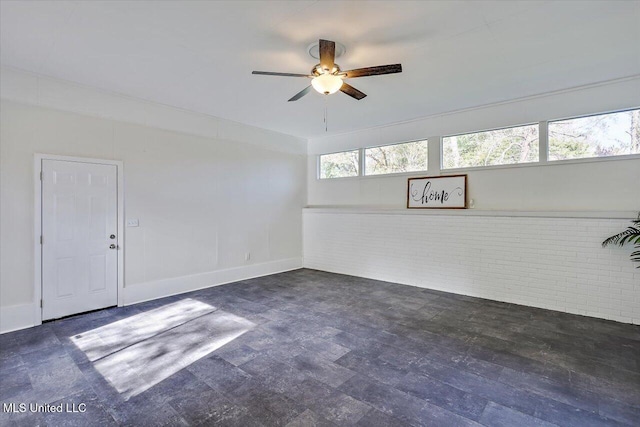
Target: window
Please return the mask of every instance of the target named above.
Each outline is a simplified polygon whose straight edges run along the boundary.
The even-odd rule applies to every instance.
[[[548,159],[552,161],[585,158],[602,157],[618,155],[640,154],[640,109],[634,110],[549,122],[549,152]]]
[[[349,151],[323,155],[320,156],[320,179],[359,176],[359,150],[355,150],[353,151]]]
[[[428,158],[428,144],[426,140],[369,148],[365,148],[365,175],[373,175],[386,174],[427,170]]]
[[[539,154],[538,125],[536,124],[454,136],[444,137],[442,141],[442,169],[513,164],[539,161]]]
[[[612,156],[640,155],[640,107],[630,110],[546,122],[548,139],[543,145],[545,149],[541,153],[538,124],[526,125],[443,137],[441,145],[441,170],[502,165],[514,165],[538,162],[541,156],[551,161],[594,158]],[[428,169],[428,140],[420,140],[375,147],[370,147],[319,156],[319,179],[379,175],[423,171]]]

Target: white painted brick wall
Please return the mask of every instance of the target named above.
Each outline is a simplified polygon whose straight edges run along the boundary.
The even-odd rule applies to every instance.
[[[631,323],[640,324],[640,272],[629,259],[631,248],[602,248],[601,243],[605,238],[626,228],[629,220],[609,219],[447,215],[332,212],[307,209],[304,214],[304,267],[364,277],[502,301]]]

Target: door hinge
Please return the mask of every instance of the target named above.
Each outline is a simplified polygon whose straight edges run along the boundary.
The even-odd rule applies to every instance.
[[[43,301],[41,298],[40,302],[40,306],[42,309],[43,305]]]
[[[44,236],[40,235],[40,244],[43,245],[43,237]]]
[[[41,170],[40,175],[40,180],[43,181],[43,173]]]

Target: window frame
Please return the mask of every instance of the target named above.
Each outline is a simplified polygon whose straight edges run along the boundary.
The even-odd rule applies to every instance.
[[[366,177],[394,176],[413,174],[426,172],[428,170],[429,156],[429,143],[428,138],[421,138],[423,139],[418,139],[400,142],[389,143],[372,146],[369,146],[360,148],[361,152],[361,164],[362,174],[359,176]],[[427,168],[421,170],[400,172],[396,172],[368,175],[366,173],[366,150],[384,147],[414,143],[417,142],[425,142],[427,145],[427,156],[426,160],[427,164]]]
[[[541,142],[541,122],[534,122],[530,123],[520,124],[501,127],[496,127],[488,129],[476,131],[444,135],[440,136],[440,168],[441,172],[451,171],[476,170],[480,168],[485,169],[489,169],[511,167],[520,167],[526,165],[540,165],[540,154],[542,145]],[[534,125],[538,127],[538,157],[536,161],[513,163],[491,165],[471,166],[465,166],[454,168],[446,168],[444,165],[444,139],[447,138],[468,135],[478,134],[482,133],[530,126],[534,126]]]
[[[355,149],[350,149],[332,152],[319,154],[316,157],[316,180],[321,180],[350,179],[356,178],[362,176],[362,148],[357,148]],[[354,151],[358,152],[358,167],[357,174],[352,176],[335,177],[331,177],[321,178],[321,157],[334,154],[349,153]]]
[[[500,127],[494,127],[476,131],[464,132],[419,138],[397,142],[381,144],[331,152],[316,154],[316,180],[324,180],[362,178],[371,179],[386,177],[409,176],[423,173],[428,170],[431,174],[444,176],[455,173],[482,170],[492,170],[573,164],[631,160],[640,159],[640,154],[627,154],[598,157],[589,157],[559,160],[549,160],[549,137],[548,129],[549,123],[561,121],[639,110],[640,106],[636,106],[607,111],[554,119],[542,119],[537,122],[531,122]],[[538,159],[531,162],[481,166],[468,166],[456,168],[443,168],[444,157],[443,142],[444,138],[463,135],[515,128],[538,125]],[[419,171],[390,173],[373,175],[366,175],[366,162],[365,149],[404,144],[419,141],[426,141],[428,145],[427,158],[427,168],[433,161],[432,156],[438,156],[437,162],[438,168]],[[335,178],[321,178],[321,157],[326,155],[349,152],[358,151],[358,175]],[[437,148],[437,154],[430,149],[433,145]]]
[[[618,160],[640,158],[640,153],[606,156],[584,157],[568,159],[553,160],[549,158],[550,154],[550,142],[548,137],[549,133],[549,124],[556,122],[594,117],[627,112],[636,110],[640,111],[640,106],[627,108],[597,113],[576,116],[572,116],[564,118],[546,120],[546,137],[547,137],[545,161],[551,164],[568,164],[599,161],[612,160]]]

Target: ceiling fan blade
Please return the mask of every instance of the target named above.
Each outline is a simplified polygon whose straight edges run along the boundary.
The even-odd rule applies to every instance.
[[[360,100],[367,96],[366,94],[362,92],[348,84],[343,82],[343,84],[340,89],[340,91],[356,99],[356,100]]]
[[[401,64],[393,64],[389,65],[384,65],[380,66],[368,67],[346,71],[344,73],[346,78],[351,78],[368,76],[377,75],[389,74],[402,72],[402,68]]]
[[[292,77],[314,77],[307,74],[284,73],[275,72],[257,71],[252,71],[252,74],[259,75],[283,76]]]
[[[321,39],[319,41],[319,48],[320,64],[323,69],[331,71],[334,67],[335,55],[335,42]]]
[[[295,101],[299,99],[305,95],[311,90],[312,86],[310,85],[306,87],[306,88],[299,92],[291,98],[288,101],[288,102]]]

